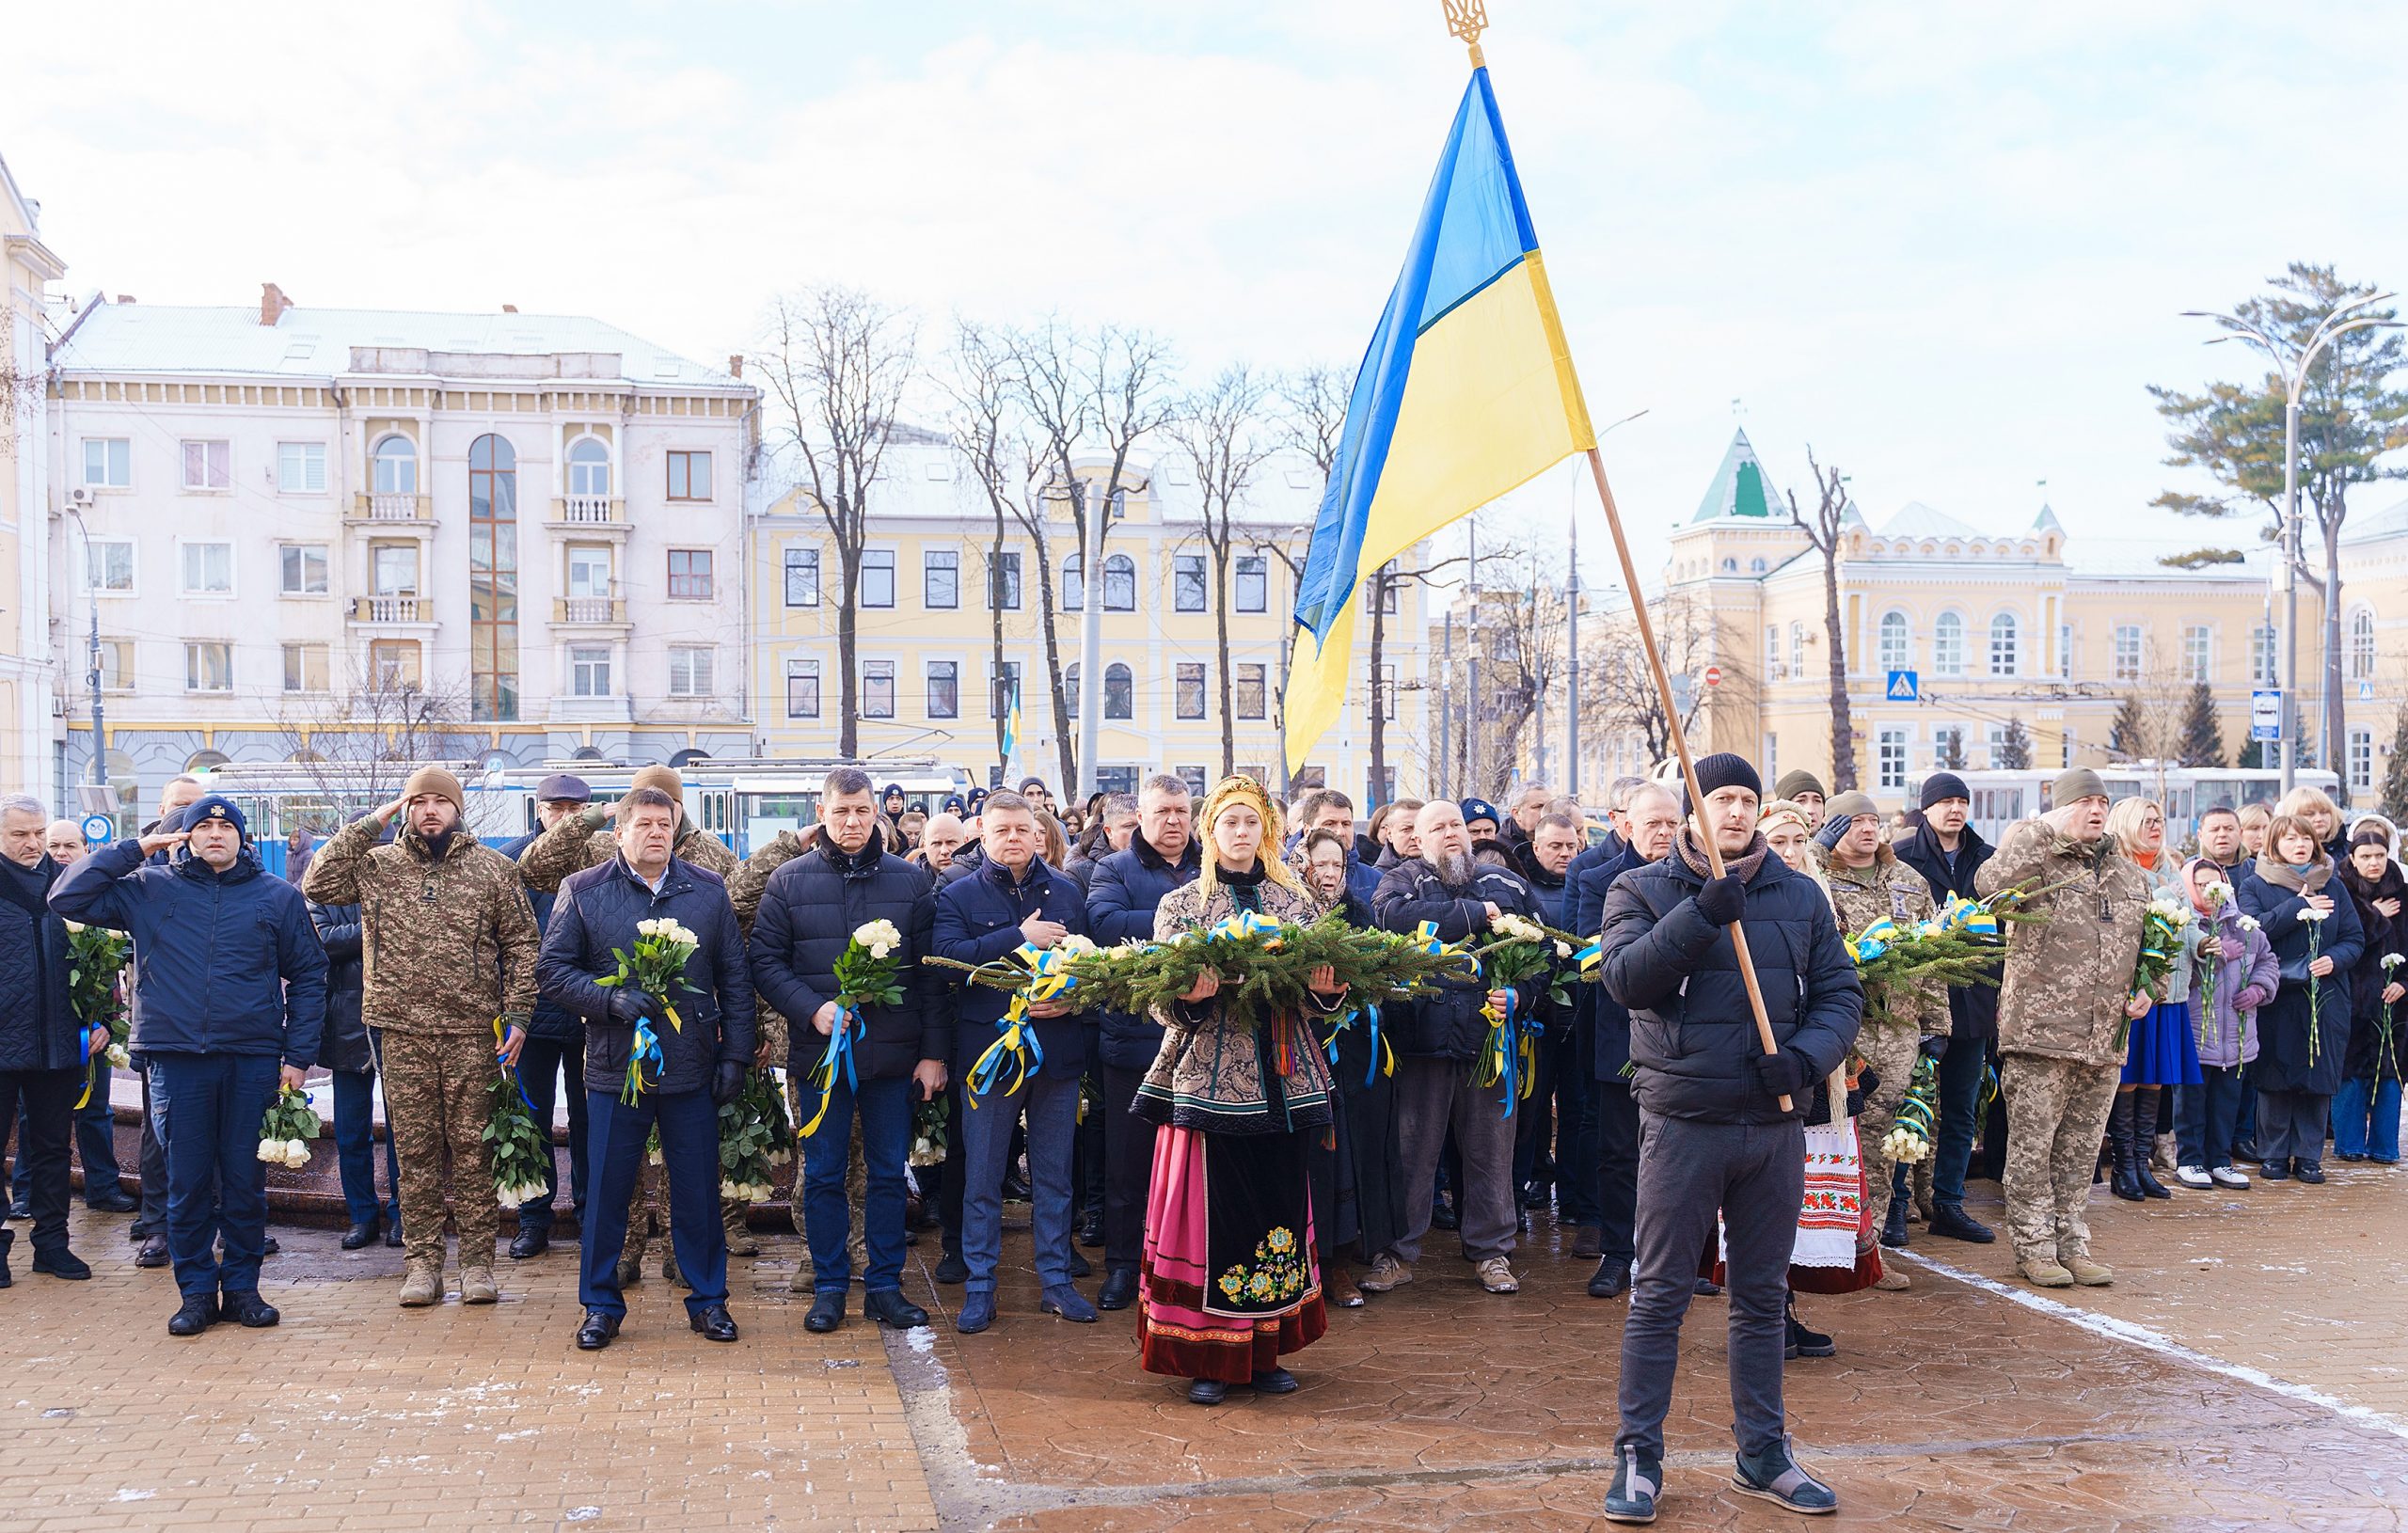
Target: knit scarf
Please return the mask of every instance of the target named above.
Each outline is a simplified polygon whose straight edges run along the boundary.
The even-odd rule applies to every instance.
[[[2312,894],[2323,886],[2333,874],[2333,863],[2320,853],[2318,860],[2310,863],[2304,874],[2267,857],[2260,857],[2256,865],[2257,875],[2273,886],[2302,894]]]
[[[1724,858],[1724,872],[1746,884],[1751,882],[1763,864],[1769,849],[1760,833],[1752,837],[1748,850],[1736,858]],[[1711,863],[1692,827],[1684,825],[1679,833],[1675,847],[1684,863],[1702,877],[1711,878],[1713,875]]]

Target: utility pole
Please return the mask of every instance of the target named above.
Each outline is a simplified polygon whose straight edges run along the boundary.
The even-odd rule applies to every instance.
[[[91,738],[91,774],[94,783],[106,784],[104,719],[100,632],[98,618],[96,572],[93,564],[91,540],[80,511],[70,505],[69,512],[78,529],[84,547],[87,608],[89,614],[87,673]]]
[[[1439,798],[1451,797],[1450,768],[1453,757],[1454,727],[1452,705],[1453,615],[1450,608],[1443,617],[1443,656],[1440,679],[1441,728],[1437,753],[1436,790]]]
[[[1477,796],[1480,790],[1481,767],[1479,757],[1481,702],[1481,598],[1477,553],[1477,512],[1466,519],[1467,550],[1469,555],[1466,673],[1463,796]]]

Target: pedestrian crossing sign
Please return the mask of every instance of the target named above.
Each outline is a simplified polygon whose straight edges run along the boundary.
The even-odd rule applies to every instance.
[[[1892,670],[1887,672],[1886,700],[1895,702],[1919,702],[1919,673],[1911,670]]]

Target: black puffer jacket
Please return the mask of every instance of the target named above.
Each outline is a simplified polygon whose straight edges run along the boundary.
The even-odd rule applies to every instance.
[[[1191,839],[1176,864],[1164,859],[1137,833],[1129,847],[1097,861],[1087,888],[1087,932],[1099,945],[1111,946],[1133,940],[1149,941],[1153,939],[1155,911],[1165,894],[1196,878],[1200,869],[1200,842]],[[1112,1012],[1099,1013],[1101,1054],[1104,1064],[1117,1070],[1142,1072],[1150,1068],[1160,1051],[1164,1031],[1149,1017]]]
[[[1392,932],[1413,933],[1422,922],[1434,923],[1439,939],[1451,942],[1485,938],[1490,926],[1483,905],[1493,901],[1500,911],[1543,920],[1536,897],[1519,876],[1497,867],[1477,864],[1469,883],[1451,887],[1421,858],[1402,862],[1383,878],[1371,905],[1379,927]],[[1490,1027],[1481,1014],[1490,987],[1484,982],[1438,982],[1433,993],[1393,1010],[1394,1046],[1402,1055],[1467,1060],[1477,1057]],[[1526,1011],[1535,1001],[1540,987],[1528,983],[1515,988],[1516,1005]]]
[[[1957,851],[1952,855],[1941,848],[1935,833],[1927,824],[1893,846],[1896,858],[1924,877],[1936,902],[1943,909],[1952,896],[1977,899],[1973,877],[1995,850],[1968,825],[1961,832]],[[1949,988],[1952,1039],[1991,1039],[1997,1035],[1999,988],[1991,985]]]
[[[10,861],[0,865],[0,1070],[63,1070],[82,1064],[79,1027],[71,1004],[69,978],[71,965],[65,922],[48,909],[47,896],[61,869],[46,854],[29,870]]]
[[[1621,875],[1606,896],[1603,930],[1604,985],[1630,1011],[1636,1094],[1642,1108],[1662,1115],[1722,1123],[1770,1123],[1803,1116],[1814,1085],[1841,1065],[1857,1035],[1863,1007],[1862,988],[1842,943],[1828,898],[1817,885],[1767,853],[1749,882],[1743,926],[1777,1046],[1802,1056],[1809,1089],[1795,1095],[1789,1114],[1756,1083],[1748,1059],[1763,1052],[1731,940],[1700,913],[1693,900],[1704,881],[1676,847],[1671,856]]]
[[[559,1041],[574,1040],[583,1035],[580,1019],[563,1009],[542,990],[539,983],[538,997],[531,1012],[528,1030],[531,1035]],[[553,892],[529,890],[529,896],[540,935],[547,930],[557,894]],[[496,849],[515,862],[519,861],[542,833],[539,830],[499,845]]]
[[[372,1069],[373,1058],[362,1015],[363,981],[361,912],[357,905],[328,906],[310,901],[308,910],[328,962],[325,1019],[320,1040],[318,1065],[330,1070],[357,1073]]]
[[[1628,1010],[1601,984],[1581,984],[1574,994],[1578,1024],[1591,1041],[1590,1064],[1594,1080],[1627,1084],[1623,1073],[1630,1059],[1630,1019]],[[1568,931],[1592,940],[1602,929],[1606,898],[1615,881],[1634,868],[1646,865],[1634,850],[1624,846],[1619,854],[1576,872],[1567,888],[1573,909]]]
[[[859,926],[880,918],[894,924],[902,939],[895,969],[905,997],[900,1006],[874,1006],[864,1013],[865,1031],[854,1038],[856,1075],[869,1080],[909,1077],[921,1061],[948,1058],[951,1028],[941,995],[943,981],[918,961],[932,951],[934,887],[926,868],[881,851],[874,840],[853,857],[823,842],[780,866],[764,888],[749,947],[752,977],[762,1001],[789,1019],[789,1071],[803,1075],[824,1057],[829,1042],[812,1019],[838,993],[832,968]]]
[[[585,1023],[585,1071],[596,1089],[610,1089],[625,1078],[635,1028],[610,1020],[610,1005],[616,989],[594,983],[619,968],[612,949],[631,949],[642,920],[674,919],[694,933],[699,945],[684,968],[687,991],[664,998],[678,1013],[679,1027],[655,1022],[663,1060],[654,1089],[666,1095],[709,1088],[717,1063],[752,1064],[754,1051],[754,996],[744,943],[723,881],[706,869],[672,858],[657,895],[620,858],[569,875],[560,887],[537,963],[538,989]]]

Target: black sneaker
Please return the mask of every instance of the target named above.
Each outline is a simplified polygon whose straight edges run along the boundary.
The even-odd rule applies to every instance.
[[[220,1311],[222,1316],[235,1320],[246,1328],[264,1328],[276,1326],[280,1320],[280,1312],[265,1303],[256,1289],[229,1291],[224,1294]]]
[[[1995,1242],[1995,1231],[1966,1214],[1961,1203],[1936,1203],[1926,1229],[1930,1234],[1972,1243],[1986,1244]]]
[[[1805,1325],[1797,1314],[1793,1301],[1787,1308],[1784,1355],[1786,1360],[1795,1360],[1800,1357],[1826,1358],[1836,1354],[1835,1340],[1831,1335],[1814,1331]]]
[[[1618,1257],[1605,1257],[1587,1283],[1587,1292],[1592,1298],[1608,1299],[1618,1297],[1627,1292],[1631,1286],[1630,1258]]]
[[[1835,1492],[1797,1465],[1787,1440],[1752,1462],[1745,1455],[1736,1456],[1732,1486],[1742,1493],[1771,1501],[1792,1511],[1811,1515],[1835,1513],[1838,1504]]]
[[[31,1262],[32,1271],[71,1281],[88,1280],[93,1273],[87,1263],[63,1245],[48,1250],[37,1249]]]
[[[1609,1521],[1627,1524],[1648,1524],[1656,1521],[1656,1502],[1662,1487],[1661,1462],[1644,1455],[1633,1445],[1621,1447],[1616,1474],[1603,1503],[1603,1515]]]
[[[940,1284],[956,1285],[966,1282],[967,1274],[966,1264],[959,1255],[952,1251],[947,1251],[936,1265],[933,1272],[934,1280]]]
[[[98,1193],[88,1193],[86,1206],[94,1212],[123,1213],[137,1211],[139,1202],[114,1185],[106,1185]]]
[[[173,1336],[187,1337],[198,1335],[220,1318],[217,1297],[214,1295],[186,1298],[167,1324],[168,1333]]]

